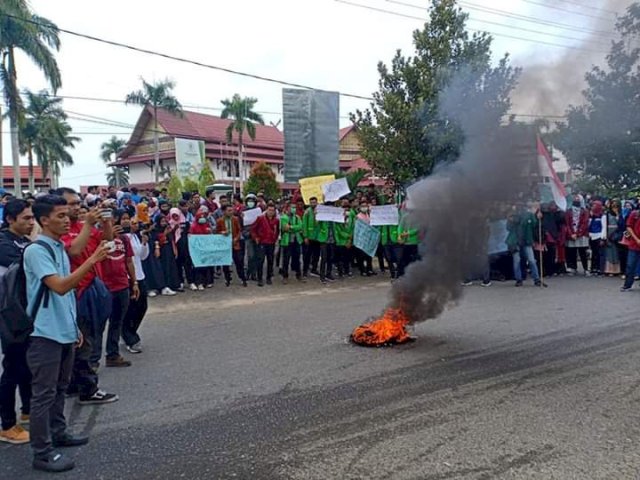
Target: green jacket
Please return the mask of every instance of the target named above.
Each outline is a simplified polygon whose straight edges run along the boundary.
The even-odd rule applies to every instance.
[[[315,231],[315,240],[320,243],[326,243],[328,239],[329,235],[329,222],[325,221],[317,221]],[[334,232],[335,234],[335,229]]]
[[[286,214],[281,214],[280,219],[280,245],[284,247],[288,246],[291,240],[291,236],[294,234],[298,244],[302,244],[302,236],[303,224],[302,220],[298,215]],[[285,227],[288,225],[291,228],[286,232]]]
[[[308,207],[303,216],[302,221],[302,235],[304,239],[317,240],[318,234],[318,223],[315,218],[315,213],[312,207]]]
[[[381,245],[385,246],[391,244],[398,244],[398,226],[394,225],[386,225],[382,226],[375,226],[380,232],[380,239]]]
[[[397,228],[397,236],[401,241],[403,233],[407,235],[403,237],[405,241],[398,242],[407,245],[418,245],[419,241],[418,230],[411,227],[406,217],[406,214],[401,211],[399,224]]]
[[[507,222],[507,229],[508,233],[506,241],[509,251],[513,253],[523,246],[533,246],[535,237],[538,226],[538,219],[532,212],[526,212],[519,215],[515,215],[509,218]]]
[[[340,224],[336,223],[334,226],[334,232],[337,246],[347,246],[347,244],[351,244],[353,240],[353,236],[355,225],[355,214],[350,210],[345,220],[345,224]]]

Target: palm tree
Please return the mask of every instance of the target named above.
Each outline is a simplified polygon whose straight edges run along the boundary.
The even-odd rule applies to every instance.
[[[117,188],[123,187],[129,185],[129,176],[126,170],[122,168],[113,167],[111,171],[106,175],[109,186],[114,186]]]
[[[60,44],[57,26],[52,22],[33,13],[25,0],[3,0],[0,4],[0,80],[3,89],[5,102],[8,106],[9,112],[11,145],[15,195],[22,197],[19,167],[19,126],[23,113],[23,107],[17,84],[16,49],[21,51],[30,58],[43,73],[54,92],[61,86],[61,74],[54,56],[52,50],[59,50]]]
[[[24,93],[26,97],[26,106],[19,136],[20,152],[28,157],[29,184],[28,188],[30,192],[35,192],[34,167],[34,152],[38,158],[39,164],[48,170],[49,165],[45,162],[48,157],[47,151],[52,150],[52,143],[64,141],[51,135],[60,131],[60,126],[55,124],[66,121],[67,117],[61,106],[62,99],[50,96],[48,92],[43,90],[38,95],[28,90]]]
[[[175,82],[167,79],[151,84],[148,83],[142,78],[143,89],[129,93],[125,100],[126,104],[140,105],[145,107],[149,106],[153,109],[154,125],[154,150],[155,156],[154,160],[155,180],[158,184],[160,176],[159,145],[159,137],[157,115],[158,108],[162,108],[172,114],[182,117],[183,113],[182,106],[175,96],[173,96],[172,91],[175,87]]]
[[[100,155],[101,159],[107,164],[117,161],[119,155],[126,145],[126,140],[118,138],[113,135],[109,141],[102,143]],[[123,169],[117,167],[113,167],[111,172],[107,174],[109,185],[113,185],[117,187],[124,186],[119,180],[124,180],[123,173],[126,174]],[[128,175],[126,179],[126,184],[128,184]]]
[[[243,186],[243,136],[245,129],[251,139],[255,141],[256,130],[255,125],[256,123],[264,125],[264,121],[261,115],[253,111],[253,109],[258,100],[252,97],[246,97],[242,98],[239,94],[234,94],[231,100],[227,99],[221,101],[224,107],[220,118],[227,119],[231,117],[232,121],[227,128],[226,133],[227,141],[231,144],[234,131],[238,133],[238,165],[239,191],[242,192]]]

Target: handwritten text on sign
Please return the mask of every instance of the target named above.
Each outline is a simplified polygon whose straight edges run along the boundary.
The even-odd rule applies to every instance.
[[[344,213],[343,208],[320,205],[316,206],[316,221],[325,221],[337,223],[345,223]]]
[[[189,243],[189,251],[194,267],[203,267],[231,265],[232,261],[232,239],[231,235],[189,235],[188,239]]]
[[[398,209],[396,205],[386,205],[382,206],[371,206],[371,213],[370,220],[372,226],[393,225],[398,225],[399,219]]]
[[[311,197],[316,197],[321,204],[324,200],[322,186],[326,183],[331,182],[335,180],[335,175],[331,174],[332,175],[325,175],[312,177],[308,177],[299,179],[300,191],[306,205],[309,205]]]
[[[330,182],[326,183],[322,186],[324,197],[324,202],[332,202],[336,201],[342,197],[347,195],[351,192],[346,178],[341,178]]]
[[[354,233],[354,246],[362,251],[372,258],[375,255],[380,238],[380,232],[375,228],[358,219],[355,226]]]

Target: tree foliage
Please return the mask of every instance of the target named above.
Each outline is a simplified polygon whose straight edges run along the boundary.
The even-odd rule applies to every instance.
[[[401,184],[429,174],[437,163],[456,160],[464,140],[464,135],[456,120],[449,119],[441,107],[441,94],[459,77],[464,76],[464,98],[484,107],[487,122],[497,126],[510,107],[509,94],[515,85],[519,71],[510,66],[508,56],[503,57],[495,68],[491,64],[491,36],[485,33],[469,34],[465,28],[468,17],[456,4],[456,0],[432,0],[429,19],[422,29],[413,32],[414,55],[406,58],[399,49],[389,65],[378,63],[379,88],[369,109],[357,112],[350,117],[358,129],[364,156],[377,174]]]
[[[260,162],[251,169],[251,173],[244,186],[244,194],[264,192],[266,198],[276,199],[280,194],[280,190],[274,171],[264,162]]]
[[[167,186],[167,194],[169,199],[175,204],[182,199],[183,185],[180,179],[177,174],[172,174]]]
[[[558,123],[557,130],[552,136],[554,145],[565,154],[570,165],[577,170],[582,170],[583,175],[593,184],[599,184],[604,191],[621,192],[638,189],[640,184],[640,49],[638,41],[640,37],[640,3],[633,3],[615,25],[620,35],[619,41],[614,42],[606,59],[607,67],[596,66],[586,74],[587,87],[584,92],[585,103],[580,106],[569,106],[566,123]]]
[[[215,177],[207,159],[205,161],[199,174],[198,181],[198,190],[202,197],[206,196],[206,188],[211,185],[215,183]]]
[[[110,171],[106,175],[109,186],[122,187],[129,185],[129,175],[126,169],[119,167],[112,167]]]

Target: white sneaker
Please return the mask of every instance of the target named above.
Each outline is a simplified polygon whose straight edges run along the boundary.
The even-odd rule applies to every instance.
[[[189,286],[189,287],[191,291],[195,291],[199,289],[198,288],[194,283],[191,283]]]
[[[148,295],[148,297],[152,298],[157,296],[158,295],[157,291],[153,290],[150,290],[147,295]]]
[[[129,352],[133,354],[138,354],[143,352],[142,347],[140,343],[137,343],[137,344],[130,346],[126,346],[126,348]]]
[[[213,288],[214,284],[208,284],[207,283],[206,288]]]
[[[197,289],[200,291],[204,291],[205,289],[206,288],[202,285],[198,285]]]
[[[165,296],[173,296],[177,294],[176,292],[172,290],[168,287],[166,287],[162,290],[161,294]]]

